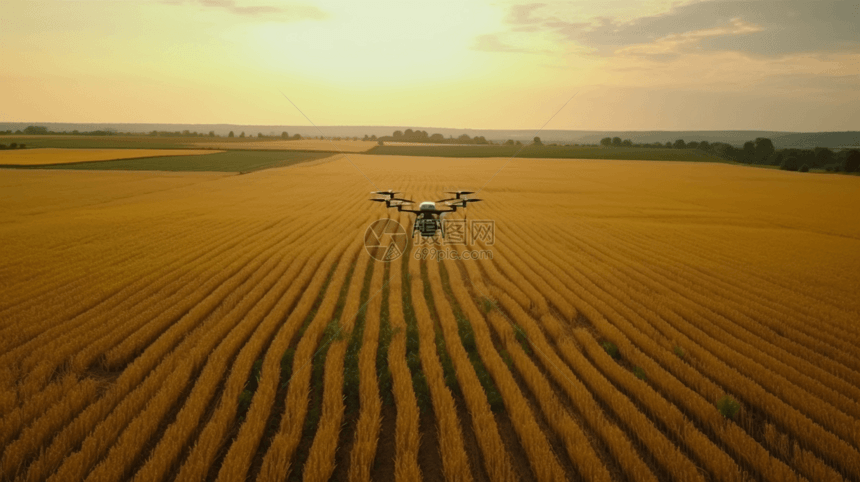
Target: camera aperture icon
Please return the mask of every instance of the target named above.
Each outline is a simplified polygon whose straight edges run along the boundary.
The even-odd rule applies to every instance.
[[[409,239],[406,230],[397,222],[391,219],[380,219],[370,224],[365,232],[364,243],[365,248],[371,257],[379,261],[387,262],[395,260],[402,256],[406,249]]]

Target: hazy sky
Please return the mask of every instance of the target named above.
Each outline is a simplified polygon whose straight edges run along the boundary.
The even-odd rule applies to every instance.
[[[575,93],[573,100],[547,125],[547,129],[627,130],[761,129],[799,131],[860,130],[860,1],[637,1],[619,0],[524,3],[501,1],[460,1],[105,0],[1,1],[0,6],[0,121],[208,123],[307,125],[306,121],[282,95],[288,96],[317,125],[382,125],[467,128],[538,129]]]

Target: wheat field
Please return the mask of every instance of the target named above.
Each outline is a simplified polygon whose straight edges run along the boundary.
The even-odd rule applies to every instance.
[[[368,480],[835,481],[860,480],[860,194],[857,178],[807,175],[721,164],[584,160],[410,158],[353,154],[246,174],[0,170],[0,426],[0,480],[118,480]],[[484,187],[467,218],[494,222],[495,238],[449,249],[491,251],[491,259],[424,261],[409,253],[389,263],[372,260],[362,242],[368,224],[389,216],[409,229],[410,217],[366,200],[373,189],[395,189],[418,201],[441,199],[447,190]],[[728,395],[741,409],[727,419],[716,406]]]
[[[146,158],[169,156],[188,156],[218,153],[224,151],[200,149],[186,149],[182,150],[166,149],[101,149],[37,148],[35,149],[0,151],[0,165],[32,166],[36,165],[63,164],[83,162]]]

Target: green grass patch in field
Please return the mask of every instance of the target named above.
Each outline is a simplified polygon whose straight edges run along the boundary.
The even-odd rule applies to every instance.
[[[212,143],[222,141],[224,138],[196,137],[169,137],[147,136],[99,136],[77,135],[37,136],[5,135],[0,137],[0,143],[7,144],[14,142],[19,144],[24,143],[29,148],[102,148],[121,149],[125,148],[134,149],[170,149],[174,148],[197,149],[193,144],[208,142]]]
[[[475,158],[494,157],[508,158],[515,155],[519,158],[582,159],[637,160],[734,163],[696,149],[648,148],[581,147],[567,146],[528,146],[521,149],[517,146],[477,145],[473,146],[377,146],[369,150],[366,154],[413,156]]]
[[[87,162],[47,165],[29,166],[15,166],[21,169],[60,169],[83,170],[125,170],[148,171],[183,171],[206,172],[250,172],[268,168],[283,167],[303,162],[321,159],[333,155],[329,153],[302,151],[228,151],[219,153],[185,156],[174,156]]]

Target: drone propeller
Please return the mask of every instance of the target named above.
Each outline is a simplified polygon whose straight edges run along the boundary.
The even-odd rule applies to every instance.
[[[461,194],[459,195],[466,194],[472,194],[475,192],[471,191],[445,191],[445,193],[454,194]]]
[[[392,190],[387,190],[389,191],[373,191],[370,193],[380,195],[387,196],[391,198],[395,197],[393,196],[400,193]]]
[[[446,202],[446,205],[450,206],[454,206],[466,208],[468,203],[479,202],[483,200],[481,199],[460,199],[456,200],[448,200],[451,201],[455,201],[453,202]]]

